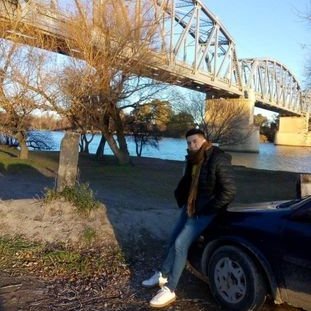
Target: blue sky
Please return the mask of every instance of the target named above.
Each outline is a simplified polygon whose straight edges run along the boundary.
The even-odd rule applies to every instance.
[[[304,67],[307,61],[308,53],[311,55],[311,26],[301,15],[311,11],[311,0],[262,0],[258,1],[236,0],[203,0],[207,6],[219,19],[229,32],[235,41],[238,55],[239,58],[250,57],[268,57],[278,60],[294,73],[298,80],[303,84],[304,76]],[[309,51],[306,46],[309,45]]]
[[[309,12],[311,15],[311,0],[261,0],[257,1],[237,0],[203,0],[209,10],[216,15],[236,42],[236,47],[239,58],[267,57],[275,59],[287,67],[296,77],[302,86],[304,85],[305,75],[305,66],[309,59],[311,63],[311,26],[303,16]],[[255,113],[260,113],[272,118],[272,113],[256,108]]]

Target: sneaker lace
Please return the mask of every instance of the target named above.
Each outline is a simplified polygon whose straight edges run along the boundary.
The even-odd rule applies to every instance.
[[[164,294],[166,292],[170,292],[170,289],[167,287],[165,286],[160,289],[159,290],[157,293],[158,294]]]

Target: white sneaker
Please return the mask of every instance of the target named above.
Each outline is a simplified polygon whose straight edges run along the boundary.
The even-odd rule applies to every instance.
[[[167,282],[168,281],[167,278],[163,277],[161,272],[155,272],[155,274],[151,277],[149,279],[145,280],[142,282],[142,286],[150,288],[152,287],[159,286],[161,287],[165,285]]]
[[[170,304],[176,300],[176,296],[174,292],[171,291],[168,287],[164,286],[158,292],[152,299],[150,302],[150,306],[156,308],[160,308],[168,306]]]

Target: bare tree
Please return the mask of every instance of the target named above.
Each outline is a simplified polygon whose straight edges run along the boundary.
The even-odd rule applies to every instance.
[[[248,120],[249,113],[244,105],[225,99],[214,101],[212,105],[209,105],[209,100],[206,101],[204,94],[196,93],[198,94],[193,95],[192,94],[188,100],[182,99],[184,100],[174,105],[177,111],[183,111],[193,116],[194,121],[196,125],[201,127],[209,138],[212,141],[221,145],[233,145],[242,143],[248,138],[252,131],[251,126],[249,129],[247,120]]]
[[[81,1],[75,0],[76,7],[72,11],[72,15],[64,30],[65,43],[64,50],[76,57],[71,59],[62,75],[63,79],[68,79],[68,73],[75,72],[80,78],[75,89],[75,100],[68,101],[72,107],[66,111],[72,113],[82,109],[86,110],[94,125],[102,134],[120,163],[129,163],[129,155],[124,133],[124,125],[122,119],[122,110],[130,105],[125,103],[134,94],[157,83],[140,77],[152,75],[151,71],[159,60],[153,57],[151,48],[156,40],[158,24],[153,15],[152,1],[145,1],[145,5],[137,10],[136,6],[133,10],[133,5],[125,6],[124,1],[117,0],[107,0],[93,10],[94,14],[91,13],[91,9]],[[85,98],[85,94],[91,95],[89,103],[81,99]],[[135,106],[134,102],[129,106]],[[85,107],[90,104],[89,108]]]
[[[135,108],[139,104],[156,97],[152,97],[159,89],[161,84],[154,80],[145,78],[154,76],[155,68],[167,60],[152,52],[159,47],[159,36],[164,35],[159,30],[159,17],[155,8],[155,2],[151,0],[144,0],[126,3],[122,0],[110,0],[95,2],[93,7],[86,1],[73,0],[75,4],[66,14],[66,22],[60,19],[59,24],[61,31],[61,35],[55,36],[43,29],[32,27],[22,21],[19,25],[17,33],[22,34],[21,38],[14,38],[14,40],[35,46],[69,55],[63,66],[63,70],[57,72],[53,69],[49,70],[50,80],[50,85],[32,85],[30,90],[40,95],[45,104],[47,109],[54,110],[72,122],[75,128],[83,133],[93,128],[103,134],[99,149],[103,149],[103,144],[107,142],[120,163],[129,163],[129,155],[124,133],[123,110],[129,107]],[[20,6],[16,5],[16,10],[12,10],[13,22],[23,15]],[[169,82],[169,75],[157,72],[157,80]],[[5,26],[3,35],[9,30],[12,34],[12,28]],[[55,7],[54,16],[60,16]],[[72,85],[68,88],[68,82],[72,78]],[[33,18],[35,19],[36,10],[32,10]],[[83,143],[86,149],[88,142],[84,140]],[[43,38],[42,42],[36,38]],[[147,91],[151,87],[152,91]]]
[[[54,64],[50,54],[39,48],[46,48],[50,50],[55,50],[56,46],[56,40],[40,30],[26,22],[24,12],[18,2],[12,3],[1,1],[0,7],[3,14],[0,23],[0,108],[2,113],[1,132],[16,139],[20,148],[20,158],[28,158],[28,144],[36,148],[44,145],[32,135],[31,139],[28,132],[34,113],[44,110],[48,107],[47,102],[51,100],[55,101],[56,92],[52,85],[50,71]],[[55,95],[47,98],[49,93]],[[33,145],[36,140],[38,144]]]
[[[302,49],[304,49],[308,51],[308,55],[306,59],[305,70],[306,86],[307,90],[311,90],[311,52],[310,48],[311,48],[310,42],[307,41],[309,40],[305,40],[305,42],[301,42]],[[306,5],[305,10],[301,11],[296,11],[297,14],[302,21],[306,23],[306,28],[307,26],[310,30],[311,28],[311,1],[308,2],[310,3]]]
[[[2,110],[1,132],[17,139],[20,149],[20,158],[25,159],[28,157],[27,137],[27,131],[30,127],[31,115],[43,105],[43,101],[39,94],[33,91],[33,87],[40,81],[41,84],[43,80],[42,72],[46,63],[45,53],[29,46],[26,47],[3,39],[0,42],[0,55],[1,59],[0,68],[0,107]]]
[[[309,90],[311,89],[311,51],[309,54],[309,57],[307,61],[306,71],[307,83]],[[311,28],[311,2],[310,0],[309,12],[308,10],[307,20],[309,28]],[[308,47],[310,52],[310,44]]]
[[[27,146],[33,150],[51,150],[56,147],[55,146],[54,141],[52,137],[50,132],[40,131],[31,131],[27,133],[27,143],[26,141]]]
[[[89,153],[89,146],[94,138],[97,129],[99,128],[98,123],[98,118],[100,107],[98,99],[92,93],[92,85],[85,83],[88,82],[84,79],[85,71],[81,68],[80,72],[76,70],[72,70],[70,67],[66,67],[62,73],[62,78],[59,80],[58,87],[63,96],[63,100],[53,107],[56,111],[70,122],[71,128],[80,132],[80,152]]]
[[[221,145],[233,145],[240,144],[246,141],[253,131],[253,127],[248,123],[249,117],[249,111],[245,107],[244,103],[234,102],[229,99],[225,99],[214,102],[210,106],[207,100],[207,110],[205,118],[205,127],[210,138]]]
[[[129,130],[135,144],[135,149],[137,157],[141,157],[144,148],[147,146],[158,149],[159,147],[160,133],[157,127],[157,126],[154,125],[150,123],[149,124],[141,120],[136,119],[135,116],[132,115],[128,117],[128,124],[127,126]]]

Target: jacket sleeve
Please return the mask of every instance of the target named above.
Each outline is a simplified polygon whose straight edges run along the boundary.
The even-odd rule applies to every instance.
[[[191,180],[189,176],[190,172],[191,169],[189,164],[187,164],[185,170],[183,177],[180,180],[174,192],[174,195],[177,202],[177,204],[179,207],[183,207],[187,202],[189,189],[190,189],[190,184]]]
[[[227,154],[223,153],[218,155],[216,161],[216,172],[215,170],[216,178],[216,189],[215,194],[212,200],[208,204],[210,209],[213,210],[223,209],[234,200],[236,192],[236,187],[235,183],[234,178],[233,168],[231,164],[231,157]]]

